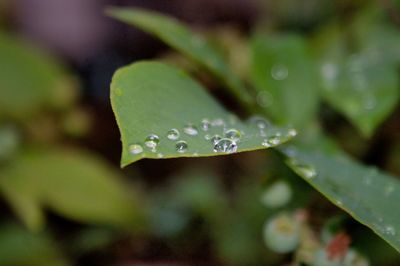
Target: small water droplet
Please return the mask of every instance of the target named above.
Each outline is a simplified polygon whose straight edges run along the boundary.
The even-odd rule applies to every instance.
[[[200,155],[196,152],[192,154],[192,156],[197,157]]]
[[[150,136],[149,134],[145,140],[145,144],[148,148],[155,149],[157,146],[159,142],[159,138],[158,136],[154,134],[150,134]]]
[[[143,152],[143,149],[141,145],[139,144],[133,144],[129,145],[129,153],[133,155],[135,155],[139,154]]]
[[[270,124],[268,120],[262,117],[258,116],[251,116],[249,120],[250,123],[255,125],[260,129],[264,129],[271,125]]]
[[[275,136],[271,136],[266,139],[262,142],[262,146],[267,147],[271,147],[279,145],[281,143],[281,139],[279,135],[273,135]]]
[[[201,122],[201,127],[203,131],[208,131],[209,127],[210,129],[211,123],[208,119],[203,119]]]
[[[343,202],[340,200],[336,200],[336,204],[339,206],[343,206]]]
[[[215,144],[220,140],[221,140],[221,136],[217,135],[213,135],[215,136],[211,137],[211,141],[214,145]]]
[[[158,153],[157,156],[159,158],[163,158],[165,156],[161,153]]]
[[[316,177],[317,175],[316,169],[310,165],[299,162],[295,159],[292,158],[289,162],[290,162],[290,164],[294,166],[297,171],[303,176],[308,179],[311,179]]]
[[[197,127],[191,124],[188,124],[188,125],[184,127],[184,132],[189,135],[191,136],[195,136],[198,135],[198,131]]]
[[[224,120],[220,118],[218,119],[216,119],[211,122],[211,125],[214,126],[224,126],[225,124]]]
[[[169,130],[167,134],[167,138],[170,140],[177,140],[180,136],[180,134],[178,130],[176,129],[173,129]]]
[[[257,102],[260,107],[267,107],[272,105],[272,103],[273,99],[271,94],[269,92],[265,91],[262,91],[258,93],[256,99]]]
[[[279,81],[283,80],[287,78],[289,73],[288,68],[283,64],[276,64],[272,67],[271,72],[271,74],[272,78]]]
[[[298,133],[297,130],[292,128],[293,129],[289,129],[288,131],[288,135],[289,137],[293,137],[297,136]]]
[[[392,236],[396,235],[396,232],[394,227],[390,225],[386,225],[388,226],[385,226],[384,231],[384,233]]]
[[[121,88],[115,88],[114,93],[115,91],[115,95],[120,96],[124,95],[123,94],[123,92]]]
[[[233,153],[237,151],[237,146],[236,142],[230,139],[227,138],[223,138],[221,139],[215,143],[214,148],[214,152],[218,152]]]
[[[188,145],[186,141],[178,141],[176,144],[176,151],[180,153],[183,153],[187,151],[188,147]]]
[[[241,137],[241,133],[238,130],[234,129],[230,129],[225,132],[225,137],[230,139],[234,141],[239,141]]]
[[[210,140],[211,138],[212,137],[208,134],[207,134],[205,135],[204,136],[205,140]]]

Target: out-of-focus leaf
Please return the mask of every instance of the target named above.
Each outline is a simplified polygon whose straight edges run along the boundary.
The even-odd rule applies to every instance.
[[[52,58],[14,38],[0,32],[0,118],[9,117],[21,119],[28,118],[33,116],[42,109],[49,106],[57,108],[67,106],[70,104],[75,93],[71,78],[66,74],[64,69]]]
[[[250,95],[244,86],[237,77],[229,68],[219,53],[200,36],[193,33],[185,26],[173,18],[151,11],[135,8],[118,8],[114,7],[108,9],[107,12],[112,17],[137,27],[156,36],[166,43],[205,67],[209,70],[229,87],[231,92],[235,94],[238,99],[246,103],[250,103],[252,99]]]
[[[33,233],[17,225],[9,223],[0,225],[0,264],[4,266],[63,266],[70,265],[61,253],[55,242],[51,239],[47,233]]]
[[[111,86],[111,102],[121,134],[123,149],[122,153],[121,166],[125,166],[142,158],[162,158],[208,156],[255,150],[277,145],[288,140],[294,135],[292,130],[267,126],[266,121],[260,118],[244,123],[228,112],[215,101],[202,87],[183,72],[171,66],[155,62],[139,62],[119,70],[115,73]],[[211,138],[217,135],[222,139],[217,140]]]
[[[258,104],[262,107],[278,122],[284,124],[292,124],[299,127],[307,125],[314,117],[316,113],[319,101],[315,66],[307,50],[307,46],[305,40],[300,37],[295,35],[269,36],[256,35],[252,41],[252,55],[251,78],[258,92],[257,99]]]
[[[400,252],[400,213],[397,211],[400,200],[400,181],[395,177],[380,172],[375,168],[363,166],[357,163],[338,150],[330,153],[311,151],[307,149],[290,147],[283,150],[288,157],[288,164],[291,168],[336,205],[346,211],[357,220],[370,228],[389,243]]]
[[[397,71],[393,63],[382,59],[379,53],[376,53],[374,49],[361,49],[357,52],[352,54],[348,54],[344,36],[337,28],[332,28],[324,33],[320,38],[321,60],[320,65],[321,81],[321,85],[324,98],[330,105],[350,119],[350,121],[366,136],[372,135],[377,126],[386,118],[395,107],[398,101],[399,96]]]
[[[118,174],[106,166],[103,162],[84,152],[60,150],[44,151],[32,150],[24,154],[13,163],[3,167],[0,171],[0,188],[6,198],[26,223],[33,229],[40,228],[42,220],[40,207],[46,207],[68,218],[83,222],[105,224],[127,227],[141,222],[141,212],[143,207],[139,207],[138,199],[130,196],[122,183],[118,181]]]

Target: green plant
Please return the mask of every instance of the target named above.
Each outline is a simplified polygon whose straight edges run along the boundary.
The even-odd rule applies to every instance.
[[[383,23],[378,15],[366,16],[372,21],[359,25],[365,17],[363,12],[349,27],[355,32],[359,46],[350,56],[343,32],[334,24],[313,39],[316,44],[318,57],[310,55],[310,41],[296,34],[255,34],[251,41],[251,66],[248,81],[252,86],[245,86],[236,74],[232,73],[223,58],[203,37],[193,33],[179,22],[163,15],[140,9],[110,8],[107,13],[117,19],[151,33],[207,70],[222,83],[222,87],[238,101],[247,115],[262,114],[281,126],[276,126],[258,117],[248,124],[234,118],[209,96],[201,86],[176,67],[164,63],[147,61],[135,63],[116,72],[111,85],[111,102],[121,132],[123,149],[121,165],[125,166],[142,158],[161,158],[211,156],[274,147],[290,168],[337,206],[344,210],[361,223],[367,226],[400,252],[400,214],[397,210],[400,199],[400,183],[398,179],[375,168],[361,164],[346,154],[323,130],[318,115],[318,108],[322,101],[346,117],[366,137],[370,137],[379,124],[394,110],[399,98],[397,66],[399,62],[398,48],[394,43],[400,39],[399,33]],[[388,36],[389,42],[375,36]],[[365,30],[366,26],[372,26],[373,31]],[[298,136],[292,139],[296,134],[292,126],[298,130]],[[231,137],[230,128],[237,132]],[[170,137],[171,130],[176,130],[176,134]],[[216,135],[223,139],[213,140]],[[281,128],[291,125],[285,130]]]

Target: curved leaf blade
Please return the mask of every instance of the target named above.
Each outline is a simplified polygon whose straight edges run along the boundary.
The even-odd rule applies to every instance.
[[[170,46],[179,51],[206,68],[229,87],[232,93],[236,95],[238,99],[246,103],[251,103],[253,100],[251,96],[239,79],[229,68],[219,53],[200,36],[193,33],[183,24],[171,17],[166,16],[156,12],[137,8],[119,8],[113,7],[107,9],[107,14],[114,18],[139,28],[146,32],[154,35]]]
[[[114,75],[111,86],[111,102],[121,134],[123,148],[122,153],[121,166],[125,166],[142,158],[163,158],[209,156],[227,154],[230,149],[223,151],[218,148],[216,153],[211,138],[216,135],[224,137],[227,130],[233,129],[240,133],[241,137],[239,141],[234,141],[239,152],[266,148],[261,143],[269,138],[276,138],[272,146],[285,142],[294,135],[292,130],[270,126],[262,130],[254,123],[244,123],[228,112],[215,101],[202,87],[183,72],[171,66],[156,62],[140,62],[120,69]],[[146,146],[145,141],[152,134],[157,135],[159,143],[156,147]],[[179,133],[179,139],[167,139],[168,132],[175,128]],[[186,141],[187,147],[183,150],[177,151],[178,141]],[[207,130],[203,130],[205,120],[208,126]],[[191,127],[195,127],[196,134]]]
[[[329,153],[317,152],[299,148],[290,147],[283,150],[288,157],[287,163],[296,173],[302,177],[316,189],[326,196],[330,201],[350,214],[352,217],[368,227],[394,247],[398,251],[400,251],[400,214],[399,210],[400,196],[400,183],[399,179],[393,176],[380,172],[375,167],[366,167],[352,160],[342,153],[334,149]]]

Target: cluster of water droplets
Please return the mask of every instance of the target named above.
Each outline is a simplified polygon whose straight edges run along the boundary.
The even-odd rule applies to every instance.
[[[157,158],[162,158],[163,154],[159,153],[158,149],[161,142],[167,145],[172,142],[174,146],[175,151],[179,153],[187,153],[190,149],[187,139],[194,138],[203,138],[209,143],[211,151],[217,153],[233,153],[237,152],[240,143],[245,134],[238,126],[238,118],[234,114],[224,119],[220,118],[212,119],[205,118],[196,123],[188,123],[180,129],[176,128],[172,128],[167,131],[164,136],[158,136],[157,134],[151,133],[144,139],[143,143],[134,143],[128,146],[128,150],[131,155],[137,155],[142,154],[146,150],[157,154]],[[256,133],[252,132],[248,137],[261,138],[262,140],[260,144],[265,147],[272,147],[281,144],[285,139],[293,137],[298,133],[293,129],[288,130],[286,134],[279,132],[270,131],[271,126],[270,122],[261,116],[253,116],[248,121],[251,126],[257,128]],[[191,150],[193,156],[198,156],[198,150]]]

